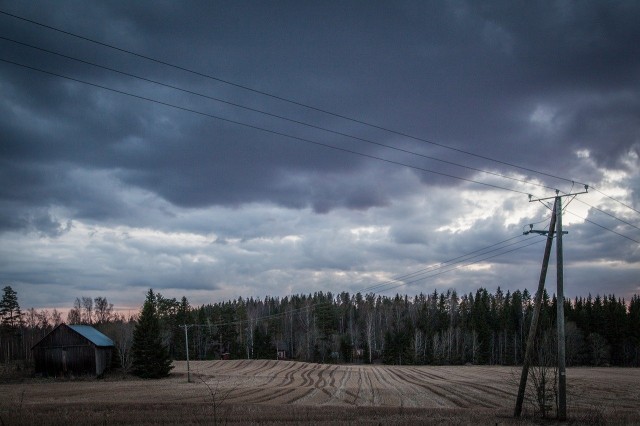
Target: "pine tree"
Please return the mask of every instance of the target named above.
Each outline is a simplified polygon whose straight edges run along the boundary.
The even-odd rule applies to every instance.
[[[486,289],[480,288],[476,293],[471,313],[471,321],[472,331],[477,339],[477,343],[474,345],[473,362],[476,364],[488,364],[490,361],[490,341],[491,335],[490,296]]]
[[[0,300],[0,348],[2,352],[0,358],[4,358],[4,360],[10,360],[20,358],[21,338],[20,328],[22,325],[22,314],[18,302],[17,293],[9,286],[3,287],[3,294]]]
[[[18,303],[17,294],[10,285],[3,288],[3,295],[0,304],[0,315],[2,323],[2,326],[9,330],[14,330],[20,326],[22,319],[22,314]]]
[[[157,314],[156,299],[152,289],[150,289],[141,311],[140,317],[134,331],[132,350],[133,358],[132,370],[135,375],[144,378],[160,378],[168,376],[172,368],[168,348],[162,344],[159,319]]]

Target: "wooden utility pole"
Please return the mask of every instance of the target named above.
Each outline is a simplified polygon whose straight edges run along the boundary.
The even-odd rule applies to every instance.
[[[514,415],[516,417],[520,417],[522,408],[530,364],[533,352],[534,343],[538,328],[538,321],[542,303],[542,298],[547,272],[549,259],[551,251],[553,239],[553,232],[556,222],[556,212],[557,204],[554,205],[549,228],[550,230],[547,234],[547,239],[543,259],[538,288],[536,293],[533,314],[528,336],[520,381]]]
[[[189,350],[188,335],[188,331],[189,325],[184,324],[186,325],[181,326],[184,328],[185,336],[185,343],[186,355],[187,373],[188,383],[192,382],[191,381],[190,369],[189,362]]]
[[[547,269],[554,232],[557,239],[556,249],[557,263],[557,330],[558,404],[557,418],[562,421],[566,420],[566,376],[564,302],[563,275],[563,256],[562,235],[566,233],[562,228],[562,197],[580,195],[588,192],[588,186],[585,185],[585,191],[578,193],[560,195],[556,189],[556,196],[534,200],[529,197],[530,201],[540,201],[554,199],[553,208],[549,231],[536,231],[532,229],[524,234],[533,233],[547,234],[547,242],[544,255],[542,268],[531,325],[529,332],[520,383],[515,407],[514,416],[518,418],[521,414],[529,368],[535,339],[538,330],[538,320],[541,307],[541,300],[545,282]]]
[[[562,238],[563,234],[562,225],[562,201],[559,195],[555,200],[556,219],[557,279],[557,346],[558,378],[558,407],[557,418],[562,421],[566,420],[566,370],[565,347],[565,332],[564,309],[563,278],[563,253]]]

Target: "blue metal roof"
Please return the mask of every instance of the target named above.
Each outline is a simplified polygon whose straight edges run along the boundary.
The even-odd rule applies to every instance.
[[[108,337],[94,328],[90,326],[84,325],[69,325],[69,327],[86,338],[90,341],[97,346],[114,346],[114,342]]]

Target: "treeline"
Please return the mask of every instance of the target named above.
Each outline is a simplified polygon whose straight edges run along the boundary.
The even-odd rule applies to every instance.
[[[310,362],[413,364],[485,364],[516,365],[522,362],[533,309],[533,296],[527,291],[503,292],[499,287],[493,294],[482,288],[473,293],[458,295],[455,291],[407,296],[388,297],[374,294],[321,292],[283,297],[244,298],[191,308],[186,296],[179,300],[154,293],[155,314],[159,321],[162,341],[173,359],[186,359],[185,324],[187,329],[190,359],[242,358],[247,359],[293,359]],[[637,294],[629,301],[611,296],[590,296],[565,301],[567,365],[618,366],[640,366],[640,298]],[[114,314],[112,305],[104,298],[77,298],[66,322],[92,324],[115,341],[119,357],[124,367],[130,365],[133,331],[137,318],[126,318]],[[2,359],[21,359],[30,357],[30,347],[62,320],[59,314],[54,318],[45,311],[29,310],[16,316],[15,305],[10,315],[2,312]],[[545,292],[541,314],[538,357],[555,348],[556,299]],[[17,301],[14,291],[9,299]],[[13,352],[6,349],[7,344],[13,346]]]
[[[311,362],[383,362],[389,364],[489,364],[514,365],[522,362],[533,309],[532,295],[526,290],[505,293],[499,288],[493,294],[482,288],[473,293],[459,295],[454,291],[424,295],[387,297],[373,294],[326,293],[320,292],[310,295],[295,295],[282,298],[241,299],[191,308],[184,297],[180,302],[174,301],[161,319],[172,356],[177,359],[185,358],[185,338],[182,324],[189,324],[189,351],[191,359],[208,359],[223,356],[233,358],[285,358]],[[589,297],[565,301],[567,365],[618,366],[640,366],[640,297],[636,295],[628,302],[613,295]],[[543,299],[540,338],[548,346],[554,346],[557,300],[544,292]]]

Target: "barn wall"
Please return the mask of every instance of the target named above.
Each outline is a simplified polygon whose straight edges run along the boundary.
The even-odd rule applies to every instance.
[[[64,326],[59,326],[37,343],[36,347],[82,346],[90,344],[85,338],[68,327]]]
[[[51,376],[57,376],[95,374],[94,347],[89,344],[82,346],[77,346],[39,347],[34,349],[34,356],[36,372],[45,374]]]
[[[33,349],[33,354],[36,373],[52,376],[85,375],[98,375],[102,374],[110,361],[110,356],[103,352],[110,352],[112,348],[99,348],[79,334],[65,326],[60,326],[39,342]]]
[[[95,374],[99,376],[111,365],[111,361],[113,349],[112,347],[95,347]]]

